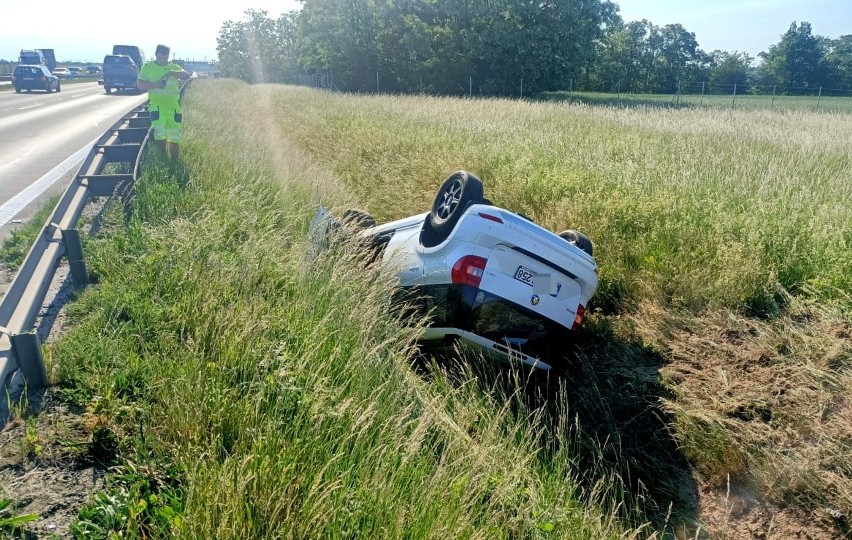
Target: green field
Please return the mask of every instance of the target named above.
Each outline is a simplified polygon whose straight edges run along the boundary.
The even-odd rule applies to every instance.
[[[840,96],[826,95],[821,97],[817,94],[806,96],[759,94],[728,95],[687,93],[679,95],[674,94],[645,94],[578,92],[548,92],[539,97],[544,100],[554,100],[605,106],[628,107],[700,108],[743,110],[767,110],[784,112],[852,113],[852,95]]]
[[[750,500],[777,508],[812,532],[840,534],[824,509],[852,515],[852,411],[848,397],[852,368],[852,115],[827,113],[600,107],[554,102],[345,95],[277,85],[248,85],[230,80],[194,80],[184,100],[187,123],[180,167],[149,157],[128,224],[119,205],[108,212],[100,234],[85,245],[91,272],[100,279],[72,307],[73,329],[46,352],[52,376],[69,402],[85,407],[92,442],[83,452],[107,452],[119,467],[106,492],[86,505],[75,528],[81,537],[105,538],[107,530],[123,530],[126,537],[239,538],[600,538],[723,537],[742,531],[739,515],[713,513],[711,501],[748,491]],[[386,277],[363,270],[354,251],[313,258],[306,227],[317,206],[366,208],[381,222],[427,210],[443,177],[463,167],[482,177],[488,198],[555,231],[573,227],[590,234],[602,274],[588,324],[564,350],[571,366],[563,379],[547,381],[470,356],[459,362],[425,362],[411,347],[424,321],[397,320],[389,313]]]

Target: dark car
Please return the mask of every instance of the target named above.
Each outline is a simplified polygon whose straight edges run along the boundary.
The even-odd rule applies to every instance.
[[[19,93],[23,90],[43,90],[48,93],[54,90],[57,92],[61,92],[61,84],[59,78],[50,72],[46,66],[40,65],[27,65],[21,64],[16,67],[12,77],[12,83],[16,92]]]
[[[92,75],[98,74],[102,73],[102,70],[100,66],[90,65],[86,67],[86,73]]]
[[[106,55],[103,62],[103,75],[102,80],[98,82],[104,87],[105,93],[109,94],[112,89],[130,91],[138,94],[137,85],[139,70],[137,65],[130,56],[122,55]]]

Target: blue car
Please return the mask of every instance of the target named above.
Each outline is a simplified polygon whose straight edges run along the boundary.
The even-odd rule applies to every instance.
[[[61,84],[59,78],[50,72],[46,66],[40,65],[31,65],[21,64],[16,67],[12,77],[12,83],[16,92],[19,93],[23,90],[31,91],[34,90],[43,90],[48,93],[54,91],[61,92]]]

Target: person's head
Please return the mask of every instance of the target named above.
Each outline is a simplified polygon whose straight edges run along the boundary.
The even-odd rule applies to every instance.
[[[162,64],[168,63],[170,53],[170,49],[167,45],[160,44],[156,46],[155,55],[155,59],[157,63]]]

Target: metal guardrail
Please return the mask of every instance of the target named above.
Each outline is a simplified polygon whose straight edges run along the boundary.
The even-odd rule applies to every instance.
[[[142,152],[149,139],[150,121],[146,103],[133,109],[118,121],[99,138],[81,165],[77,174],[64,193],[32,247],[0,303],[0,388],[5,389],[16,372],[20,370],[30,388],[45,386],[48,382],[39,339],[34,330],[34,324],[62,256],[67,256],[74,287],[81,290],[89,282],[79,231],[75,228],[80,215],[92,197],[119,195],[125,197],[130,195],[140,170]],[[113,172],[116,167],[127,172]]]

